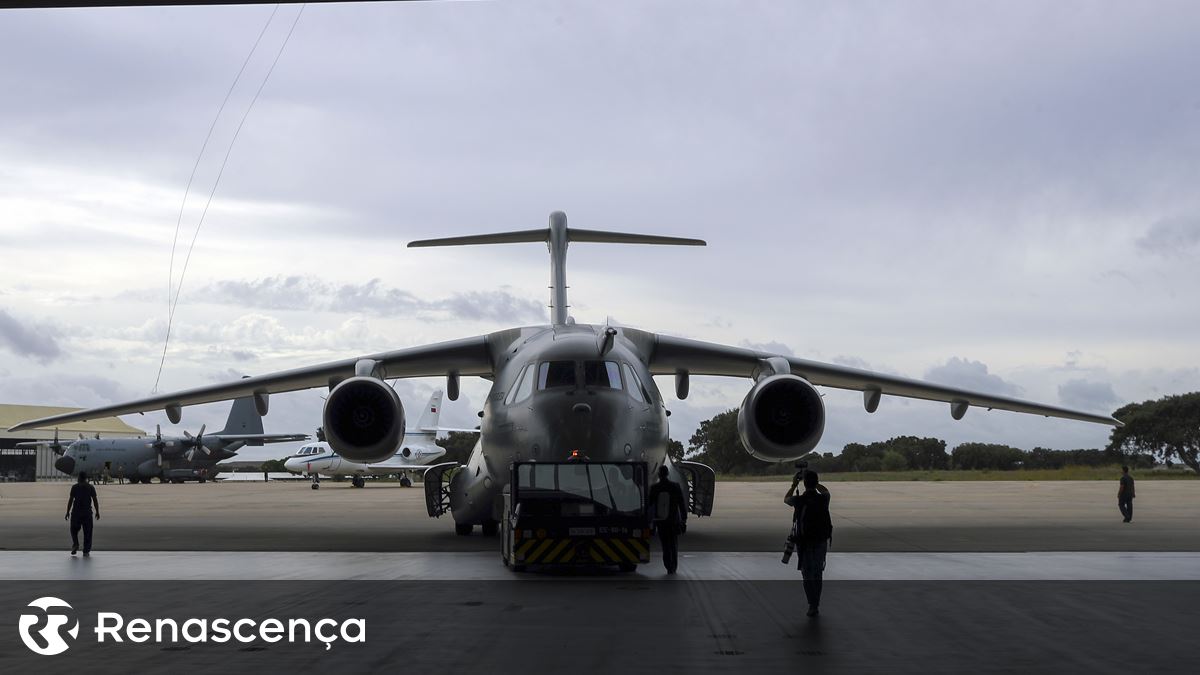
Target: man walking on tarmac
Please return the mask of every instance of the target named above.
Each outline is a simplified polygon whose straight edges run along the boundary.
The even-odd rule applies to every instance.
[[[802,573],[804,588],[809,607],[806,616],[813,617],[818,616],[822,587],[822,580],[828,548],[832,535],[832,525],[829,507],[831,496],[828,490],[818,482],[818,474],[814,471],[804,470],[795,477],[785,497],[785,502],[794,509],[794,534],[799,556],[798,566]],[[802,477],[805,491],[799,495],[794,494]]]
[[[93,528],[93,504],[95,508],[95,517],[98,521],[100,514],[97,493],[94,487],[88,483],[86,472],[80,472],[77,483],[71,489],[68,501],[66,519],[70,521],[70,528],[73,545],[70,555],[76,555],[79,548],[79,531],[83,529],[84,537],[83,556],[88,557],[92,548]]]
[[[1130,474],[1128,466],[1122,466],[1122,474],[1120,481],[1118,495],[1118,503],[1119,509],[1123,517],[1123,522],[1128,523],[1132,521],[1133,509],[1132,501],[1135,497],[1134,480]]]
[[[687,510],[684,503],[682,490],[678,484],[670,480],[668,467],[664,465],[659,468],[659,481],[649,490],[648,501],[652,516],[652,528],[657,530],[663,555],[663,561],[668,574],[675,574],[678,562],[678,535],[686,530]]]

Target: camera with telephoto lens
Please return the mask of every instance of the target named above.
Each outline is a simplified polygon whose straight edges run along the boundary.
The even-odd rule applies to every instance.
[[[781,562],[784,564],[788,564],[795,550],[798,523],[794,521],[789,535],[786,539]],[[798,461],[795,465],[798,470],[794,477],[795,483],[801,483],[807,470],[808,464],[806,461]]]

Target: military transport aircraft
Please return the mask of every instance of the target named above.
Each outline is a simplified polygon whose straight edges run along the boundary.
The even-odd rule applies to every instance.
[[[434,442],[438,433],[453,431],[471,433],[478,433],[478,429],[458,429],[439,427],[443,391],[439,389],[432,394],[418,421],[416,428],[405,431],[402,445],[392,457],[376,463],[361,463],[345,459],[335,452],[319,431],[318,442],[301,447],[296,454],[286,460],[284,466],[290,472],[307,475],[312,478],[312,489],[319,489],[319,476],[352,476],[352,487],[360,488],[365,485],[365,476],[372,475],[377,476],[400,475],[400,484],[404,487],[410,487],[412,483],[409,474],[426,471],[435,460],[445,455],[446,449]]]
[[[429,515],[440,515],[448,505],[459,534],[470,534],[477,524],[487,533],[496,532],[512,462],[533,460],[563,460],[576,453],[595,461],[643,461],[652,474],[663,464],[686,488],[705,492],[689,498],[692,510],[705,515],[712,507],[712,470],[694,463],[673,463],[667,455],[668,413],[652,375],[673,375],[676,397],[686,399],[691,375],[741,377],[752,381],[738,415],[738,432],[747,452],[763,460],[778,461],[801,457],[816,446],[824,430],[825,410],[817,385],[861,391],[865,410],[875,413],[884,394],[947,403],[953,419],[961,419],[972,406],[1120,426],[1112,417],[751,349],[720,345],[629,328],[577,323],[567,312],[566,256],[569,243],[704,245],[702,240],[568,228],[566,214],[553,212],[547,228],[409,242],[409,247],[540,242],[549,245],[551,273],[551,313],[549,325],[513,328],[473,337],[357,357],[22,422],[14,430],[161,409],[177,424],[183,407],[249,395],[262,415],[267,413],[270,394],[320,387],[330,388],[323,412],[324,429],[329,443],[340,455],[353,461],[376,462],[391,456],[401,444],[405,428],[403,405],[385,379],[445,376],[448,398],[456,401],[462,376],[482,377],[493,382],[481,412],[481,436],[468,461],[445,485],[444,500],[428,499]],[[427,493],[438,482],[432,469],[426,476]]]
[[[99,475],[106,472],[111,476],[128,478],[132,483],[149,483],[154,476],[162,482],[180,483],[189,480],[204,481],[216,475],[214,466],[217,462],[234,456],[237,450],[246,445],[307,440],[307,434],[263,434],[263,425],[252,398],[244,397],[233,401],[224,430],[206,435],[203,424],[195,437],[185,430],[182,437],[163,436],[159,427],[153,439],[135,438],[89,439],[83,438],[71,443],[55,462],[55,468],[67,474],[85,473]]]

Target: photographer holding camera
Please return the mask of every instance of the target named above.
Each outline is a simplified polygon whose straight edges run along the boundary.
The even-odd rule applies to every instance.
[[[813,617],[818,616],[822,585],[822,579],[829,544],[832,537],[832,523],[829,508],[831,497],[829,490],[818,482],[818,474],[814,471],[808,471],[806,463],[799,463],[800,470],[796,475],[783,501],[794,508],[792,533],[784,557],[784,563],[788,561],[793,545],[799,550],[798,567],[802,573],[804,588],[809,606],[806,616]],[[802,481],[805,489],[800,495],[795,494],[798,486]]]

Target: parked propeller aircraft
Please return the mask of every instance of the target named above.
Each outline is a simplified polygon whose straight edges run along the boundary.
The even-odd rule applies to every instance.
[[[365,484],[365,476],[400,475],[400,484],[405,487],[411,487],[410,472],[424,472],[436,459],[445,455],[446,450],[435,442],[438,432],[451,431],[478,433],[478,429],[453,429],[439,427],[443,391],[439,389],[432,394],[414,429],[405,431],[402,445],[393,456],[377,463],[360,463],[343,458],[334,451],[329,443],[324,441],[322,433],[318,433],[318,442],[301,447],[297,454],[285,460],[285,468],[289,471],[311,476],[313,490],[319,489],[319,476],[352,476],[352,487],[362,488]]]
[[[307,440],[307,434],[264,434],[262,419],[255,408],[253,398],[245,397],[234,400],[224,430],[205,435],[205,426],[194,436],[185,430],[181,437],[163,436],[159,427],[153,439],[136,438],[82,439],[72,442],[55,462],[55,468],[67,474],[86,473],[96,475],[106,472],[110,475],[129,479],[133,483],[149,483],[152,477],[158,477],[160,481],[178,483],[190,480],[204,482],[216,474],[214,466],[218,461],[234,456],[237,450],[246,445]]]
[[[565,213],[553,212],[547,228],[410,242],[409,247],[540,242],[548,245],[551,265],[551,313],[549,325],[506,329],[479,336],[351,358],[23,422],[13,430],[161,409],[177,424],[184,406],[249,395],[262,415],[267,412],[270,394],[319,387],[329,387],[322,420],[329,445],[342,457],[357,462],[379,462],[393,455],[404,438],[404,408],[386,379],[442,376],[450,399],[457,399],[461,376],[477,376],[493,382],[481,413],[481,437],[466,465],[443,484],[444,464],[426,473],[427,504],[431,517],[451,511],[458,534],[470,534],[476,524],[486,533],[496,532],[513,461],[559,460],[582,455],[594,461],[642,461],[652,475],[663,464],[693,494],[688,501],[693,511],[706,516],[712,507],[712,470],[696,463],[673,463],[667,455],[668,411],[652,376],[673,375],[676,397],[686,399],[692,374],[749,378],[752,384],[741,406],[737,425],[741,440],[750,455],[772,462],[801,457],[816,446],[824,431],[825,411],[817,385],[861,391],[866,411],[876,412],[884,394],[948,403],[953,419],[961,419],[971,406],[1118,425],[1111,417],[758,350],[720,345],[629,328],[576,323],[567,313],[566,255],[569,243],[705,245],[702,240],[569,228]]]

